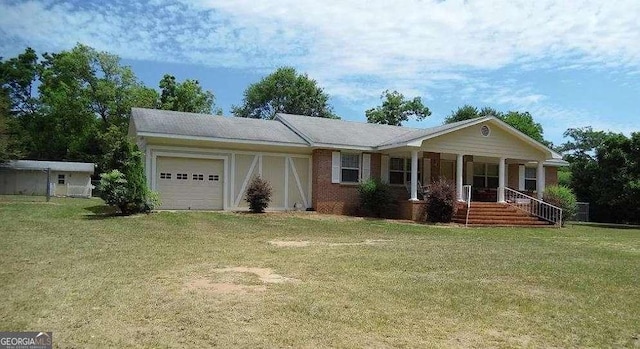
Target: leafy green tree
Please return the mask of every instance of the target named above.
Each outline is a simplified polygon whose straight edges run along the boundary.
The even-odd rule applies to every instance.
[[[305,74],[298,74],[293,67],[281,67],[271,74],[265,77],[260,81],[249,86],[244,93],[242,106],[233,106],[232,111],[235,116],[242,117],[264,119],[273,119],[277,113],[285,113],[328,118],[337,118],[328,102],[329,97],[322,88],[318,87],[316,81],[310,78]]]
[[[122,214],[126,215],[143,212],[148,212],[152,210],[157,203],[157,195],[149,189],[147,185],[142,162],[142,155],[138,150],[136,146],[126,139],[122,139],[115,148],[109,171],[101,174],[101,179],[99,191],[102,197],[108,205],[116,206]]]
[[[85,46],[79,45],[69,51],[63,51],[59,53],[47,53],[43,55],[41,83],[38,89],[40,97],[41,109],[28,121],[27,130],[32,137],[31,156],[37,159],[78,160],[90,160],[84,156],[88,139],[91,134],[97,131],[99,125],[97,117],[101,114],[94,109],[98,103],[91,99],[95,96],[95,91],[89,84],[95,78],[91,60],[92,50]]]
[[[159,85],[161,89],[160,102],[159,104],[161,109],[177,111],[209,114],[213,113],[221,115],[223,110],[215,107],[215,98],[212,92],[208,91],[204,91],[197,80],[188,79],[181,83],[177,82],[175,77],[166,73],[161,80]]]
[[[502,114],[499,118],[506,123],[535,140],[546,145],[550,145],[550,143],[544,140],[543,133],[543,129],[541,124],[534,121],[533,116],[528,112],[524,112],[510,111],[505,114]]]
[[[596,179],[600,176],[599,165],[596,158],[596,150],[603,145],[606,139],[613,136],[613,133],[600,131],[595,131],[590,127],[584,127],[582,128],[570,128],[563,134],[570,139],[559,147],[558,150],[564,153],[564,157],[570,164],[569,169],[571,174],[569,184],[576,194],[578,200],[592,203],[591,210],[591,216],[597,218],[598,205],[594,203],[598,197],[596,193],[597,189]]]
[[[630,137],[609,132],[595,131],[589,127],[569,129],[564,135],[572,139],[559,147],[567,152],[565,158],[570,162],[571,176],[570,183],[578,199],[590,203],[590,217],[596,221],[626,223],[640,223],[640,206],[636,203],[640,202],[640,132],[632,133]]]
[[[131,107],[155,107],[159,97],[157,92],[139,82],[129,67],[121,66],[119,58],[106,52],[99,52],[88,46],[78,44],[71,50],[54,53],[45,53],[40,61],[34,50],[27,48],[25,52],[0,64],[0,74],[3,92],[9,97],[10,116],[7,121],[9,132],[14,138],[24,156],[35,159],[99,161],[100,147],[96,146],[96,139],[112,125],[117,127],[122,135],[126,134]]]
[[[381,98],[383,101],[382,105],[365,111],[368,123],[374,123],[401,126],[403,122],[408,121],[410,117],[415,117],[419,122],[432,114],[428,107],[424,106],[420,97],[416,97],[412,99],[405,99],[404,95],[396,91],[391,91],[387,90],[382,93]]]
[[[5,60],[0,59],[0,113],[2,113],[2,143],[6,157],[17,157],[20,153],[24,153],[30,144],[29,134],[24,130],[26,122],[38,111],[39,103],[36,92],[35,86],[41,71],[37,55],[33,49],[27,47],[24,52],[13,58]]]
[[[467,104],[463,106],[458,108],[456,111],[452,111],[450,115],[445,118],[445,123],[447,124],[460,121],[468,120],[480,117],[490,116],[494,116],[499,118],[504,114],[490,107],[484,107],[480,110],[473,106]]]
[[[461,107],[459,107],[456,111],[452,111],[450,115],[445,118],[445,123],[447,124],[461,121],[468,120],[480,117],[479,111],[476,107],[469,105],[465,105]]]
[[[0,96],[0,164],[5,162],[11,159],[12,155],[9,146],[9,133],[7,124],[8,114],[8,106],[7,99]]]

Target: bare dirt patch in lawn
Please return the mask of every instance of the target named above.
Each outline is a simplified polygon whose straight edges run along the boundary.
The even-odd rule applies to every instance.
[[[367,239],[367,240],[355,242],[339,242],[335,243],[323,242],[314,242],[306,240],[300,241],[288,241],[276,240],[268,241],[268,243],[274,246],[279,247],[294,247],[298,248],[312,246],[310,245],[323,246],[366,246],[377,245],[391,242],[394,240],[378,239]]]
[[[203,291],[214,294],[243,294],[263,292],[267,290],[267,284],[294,283],[301,282],[297,279],[287,277],[274,273],[272,269],[268,268],[238,267],[228,267],[211,269],[207,276],[195,276],[187,279],[184,285],[184,289],[188,291]]]
[[[277,247],[307,247],[312,243],[309,241],[283,241],[276,240],[272,241],[268,241],[268,243]]]

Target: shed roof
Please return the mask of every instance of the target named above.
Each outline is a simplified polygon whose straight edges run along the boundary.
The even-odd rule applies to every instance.
[[[0,165],[0,167],[18,170],[40,170],[49,169],[53,171],[76,172],[94,173],[95,167],[95,163],[73,162],[47,161],[25,160],[14,160]]]

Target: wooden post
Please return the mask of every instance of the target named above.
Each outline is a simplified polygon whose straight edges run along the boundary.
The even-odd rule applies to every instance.
[[[46,202],[48,202],[50,201],[51,193],[51,172],[50,168],[47,168],[46,170],[47,178],[46,197]]]

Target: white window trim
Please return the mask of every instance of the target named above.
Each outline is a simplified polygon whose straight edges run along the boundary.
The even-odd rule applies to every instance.
[[[343,184],[351,185],[355,185],[359,184],[362,178],[362,154],[360,153],[348,152],[340,152],[340,183]],[[342,163],[342,157],[345,155],[352,155],[358,156],[358,167],[344,167]],[[349,182],[344,181],[342,177],[342,171],[346,169],[347,170],[357,170],[358,172],[358,179],[354,182],[349,181]]]
[[[524,190],[536,192],[537,190],[538,185],[537,172],[537,168],[531,167],[525,167],[524,174]],[[534,181],[535,183],[534,188],[536,188],[532,190],[525,187],[527,187],[526,185],[527,181]],[[529,169],[534,169],[533,173],[534,177],[527,177],[527,170]]]
[[[411,157],[389,157],[388,175],[388,179],[389,185],[401,187],[405,186],[411,182],[407,178],[408,174],[410,179],[411,170]],[[392,159],[403,159],[403,171],[397,170],[392,170],[391,167]],[[403,183],[391,183],[391,172],[403,173]],[[423,161],[418,160],[418,180],[422,183],[422,166]]]

